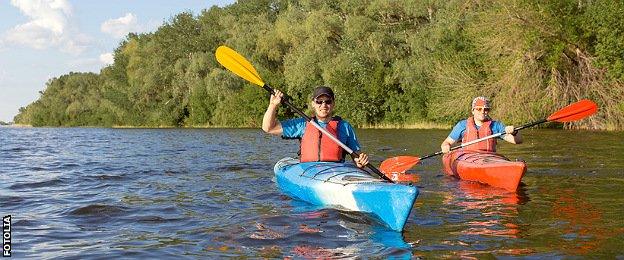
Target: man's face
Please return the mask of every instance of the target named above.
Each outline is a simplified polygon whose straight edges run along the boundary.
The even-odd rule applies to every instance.
[[[490,110],[490,108],[478,106],[476,106],[476,107],[472,109],[472,113],[476,121],[485,121],[488,117]]]
[[[323,119],[331,116],[335,104],[333,99],[326,95],[323,95],[318,97],[312,102],[317,117]]]

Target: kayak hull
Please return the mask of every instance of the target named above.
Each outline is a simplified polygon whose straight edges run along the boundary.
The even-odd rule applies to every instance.
[[[445,173],[463,180],[474,181],[515,192],[519,186],[520,182],[526,171],[526,164],[520,161],[514,162],[499,154],[493,153],[468,151],[459,149],[443,156],[443,168]]]
[[[300,163],[297,159],[285,158],[276,163],[274,169],[276,176],[276,181],[280,189],[289,196],[314,204],[342,210],[355,211],[367,213],[377,218],[390,228],[397,231],[401,231],[405,225],[419,191],[415,186],[391,183],[372,176],[368,173],[352,165],[342,163],[322,162],[312,162]]]

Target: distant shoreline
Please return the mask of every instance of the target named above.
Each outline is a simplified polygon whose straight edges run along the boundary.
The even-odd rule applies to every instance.
[[[260,129],[260,127],[241,127],[219,126],[184,126],[180,127],[168,126],[129,126],[125,125],[121,126],[117,125],[113,126],[37,126],[37,127],[25,124],[11,124],[9,125],[4,125],[1,127],[16,128],[99,128],[122,129]],[[411,124],[407,125],[393,124],[367,125],[356,127],[356,129],[449,129],[452,127],[444,124],[430,123],[420,123],[418,124]]]
[[[32,125],[22,124],[8,124],[6,125],[0,125],[1,127],[5,127],[20,128],[30,128],[34,127]]]
[[[422,123],[416,123],[401,125],[403,124],[382,124],[368,125],[364,125],[357,128],[361,129],[451,129],[452,125],[438,123],[430,122],[424,122]]]
[[[120,129],[260,129],[260,127],[242,127],[220,126],[184,126],[180,127],[168,126],[131,126],[125,125],[103,126],[35,126],[24,124],[12,124],[8,125],[0,125],[0,127],[9,128],[97,128]],[[421,130],[451,130],[452,125],[428,122],[429,123],[420,123],[403,125],[397,124],[388,124],[366,125],[355,127],[357,129],[371,129],[376,130],[397,129],[412,130],[416,129]],[[574,130],[602,131],[613,132],[620,132],[621,130],[613,128],[608,128],[604,129],[571,129]],[[551,127],[535,127],[539,129],[553,129],[572,130],[570,129]]]

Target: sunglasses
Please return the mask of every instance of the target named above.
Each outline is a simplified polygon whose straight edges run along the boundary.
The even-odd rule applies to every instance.
[[[332,105],[333,101],[334,100],[328,99],[326,100],[315,100],[315,103],[319,105],[320,105],[324,103],[328,105]]]
[[[479,112],[489,112],[490,110],[490,108],[487,108],[477,107],[473,109],[477,110]]]

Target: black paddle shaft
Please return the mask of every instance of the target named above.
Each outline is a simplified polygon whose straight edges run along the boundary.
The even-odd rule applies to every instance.
[[[516,131],[530,127],[547,122],[549,121],[547,119],[543,119],[532,123],[530,123],[526,124],[519,127],[516,127],[514,130]]]
[[[312,118],[307,115],[296,107],[290,102],[291,98],[287,95],[285,93],[282,99],[282,103],[284,104],[296,113],[304,118],[308,121],[312,121]],[[366,166],[372,171],[380,177],[385,180],[390,181],[388,182],[393,182],[391,179],[386,176],[380,171],[375,167],[371,164],[369,162]],[[271,94],[275,94],[275,93],[274,89],[267,84],[265,83],[262,87]],[[357,151],[353,151],[349,154],[357,159],[360,155]]]

